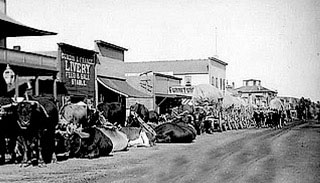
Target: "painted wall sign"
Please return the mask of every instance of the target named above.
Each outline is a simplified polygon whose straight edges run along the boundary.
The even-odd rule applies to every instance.
[[[153,89],[154,91],[153,84],[153,76],[152,72],[148,72],[146,73],[145,73],[141,75],[140,76],[140,86],[144,91],[146,93],[153,95]]]
[[[63,43],[59,43],[59,55],[61,66],[61,78],[62,82],[64,82],[69,94],[72,95],[85,95],[93,97],[95,88],[95,75],[96,53],[93,51],[80,48],[69,45]]]
[[[192,95],[194,88],[193,86],[173,86],[169,87],[169,93],[172,94],[183,94]]]

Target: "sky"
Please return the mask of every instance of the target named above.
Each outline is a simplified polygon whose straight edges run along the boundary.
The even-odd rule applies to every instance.
[[[198,0],[76,0],[7,0],[7,15],[28,26],[58,33],[57,36],[8,38],[8,48],[19,44],[24,51],[48,51],[57,50],[57,43],[62,42],[89,49],[94,49],[94,40],[102,40],[129,49],[125,54],[125,61],[146,61],[192,59],[204,59],[215,56],[228,63],[227,70],[227,81],[236,83],[236,87],[242,86],[242,79],[260,79],[262,86],[278,91],[278,96],[289,96],[310,98],[314,101],[320,100],[320,0]]]

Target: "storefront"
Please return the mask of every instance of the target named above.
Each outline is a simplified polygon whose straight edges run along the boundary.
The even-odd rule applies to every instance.
[[[152,96],[151,101],[147,101],[146,106],[150,109],[155,110],[159,113],[162,114],[169,112],[174,107],[180,105],[183,99],[192,98],[190,96],[183,94],[174,93],[170,92],[170,88],[174,86],[180,86],[181,78],[170,75],[149,71],[138,75],[127,75],[127,79],[129,83],[133,85],[134,87],[139,89],[139,90],[149,94]],[[146,102],[146,101],[141,101],[139,102],[145,104],[142,102]]]
[[[60,70],[59,75],[60,80],[63,82],[65,87],[67,91],[67,95],[62,96],[62,103],[66,103],[66,100],[71,100],[72,104],[79,101],[83,101],[87,99],[95,103],[96,99],[96,66],[96,52],[92,50],[89,50],[73,46],[68,44],[62,43],[58,43],[58,54],[57,61],[60,65],[59,66]]]
[[[39,81],[41,77],[46,77],[50,78],[52,82],[51,89],[52,87],[51,94],[52,96],[56,97],[56,93],[55,93],[57,85],[56,76],[59,70],[56,61],[55,57],[34,53],[22,51],[20,47],[16,46],[13,50],[6,47],[6,38],[11,37],[38,36],[52,35],[56,35],[57,33],[41,30],[26,26],[13,19],[9,17],[3,12],[0,11],[0,28],[1,26],[0,35],[0,70],[3,74],[3,76],[0,80],[0,96],[17,97],[22,96],[26,90],[27,87],[23,87],[20,85],[27,84],[23,81],[27,81],[28,84],[31,79],[33,81],[32,86],[28,86],[28,88],[32,87],[33,93],[34,95],[38,95],[42,88],[40,86]]]

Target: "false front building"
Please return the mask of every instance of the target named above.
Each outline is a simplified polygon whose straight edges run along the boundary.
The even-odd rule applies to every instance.
[[[54,35],[58,34],[57,33],[41,30],[24,25],[21,23],[6,15],[6,1],[0,1],[0,71],[4,74],[4,78],[0,78],[0,96],[18,97],[24,95],[22,94],[26,91],[26,87],[21,87],[23,79],[28,78],[34,78],[33,89],[34,95],[39,95],[39,91],[43,89],[49,88],[50,89],[49,93],[55,97],[57,96],[56,89],[57,84],[55,79],[57,74],[59,70],[55,57],[34,53],[23,51],[21,51],[19,45],[12,49],[7,48],[7,38],[12,37],[39,36]],[[51,80],[50,86],[41,87],[39,80],[40,76],[49,76]]]
[[[194,87],[199,84],[210,84],[218,88],[222,91],[225,91],[226,83],[226,67],[228,64],[214,57],[210,57],[207,59],[185,60],[161,61],[154,61],[132,62],[125,62],[125,70],[127,81],[141,91],[150,93],[154,99],[154,103],[152,108],[162,113],[163,109],[171,106],[175,103],[178,105],[174,100],[179,100],[183,103],[188,103],[191,99],[192,94]],[[165,107],[161,107],[162,104]]]

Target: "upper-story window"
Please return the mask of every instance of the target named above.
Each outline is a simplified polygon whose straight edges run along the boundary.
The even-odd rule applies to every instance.
[[[222,78],[220,78],[220,90],[222,90]]]
[[[227,80],[223,79],[223,90],[225,90],[226,86],[226,81]]]
[[[214,85],[215,79],[214,81],[214,76],[212,76],[211,84],[214,86],[215,84]]]
[[[185,78],[185,85],[187,86],[191,86],[191,76],[185,76],[184,80]]]
[[[218,89],[218,78],[216,78],[216,85],[215,85]]]

